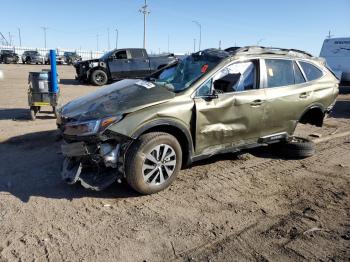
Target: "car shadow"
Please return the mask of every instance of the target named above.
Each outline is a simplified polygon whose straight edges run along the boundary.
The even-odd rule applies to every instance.
[[[350,100],[338,100],[335,105],[330,115],[330,117],[339,118],[350,118]]]
[[[198,166],[202,166],[215,163],[221,161],[248,161],[250,158],[249,154],[250,155],[254,157],[260,158],[273,159],[286,159],[286,158],[278,154],[278,153],[273,147],[269,146],[262,146],[254,148],[241,150],[240,152],[225,153],[214,155],[210,157],[193,163],[188,167],[186,168],[190,168]]]
[[[0,109],[0,120],[4,120],[23,121],[29,121],[31,120],[29,107],[27,108],[18,108],[4,109]],[[37,112],[36,118],[45,120],[46,119],[55,119],[55,117],[52,111],[47,110],[43,110],[38,113]]]
[[[350,94],[350,85],[346,85],[348,86],[340,86],[339,89],[339,94]]]
[[[31,196],[58,199],[66,199],[70,200],[78,198],[88,197],[105,198],[119,198],[138,197],[139,195],[124,183],[120,184],[115,183],[106,190],[99,192],[88,190],[79,185],[70,186],[64,183],[61,179],[60,173],[63,157],[60,153],[60,149],[61,141],[58,141],[57,130],[47,131],[32,133],[14,137],[0,143],[0,192],[3,194],[10,194],[15,196],[24,202],[28,202]]]

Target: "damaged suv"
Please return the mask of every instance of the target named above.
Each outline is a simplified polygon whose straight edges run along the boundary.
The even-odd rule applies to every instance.
[[[124,80],[105,87],[95,92],[70,102],[60,109],[57,121],[58,127],[65,141],[61,148],[64,158],[62,169],[62,178],[71,185],[79,180],[84,187],[96,190],[102,190],[116,181],[126,180],[131,187],[142,194],[150,194],[165,189],[173,182],[181,167],[189,164],[194,161],[225,152],[234,152],[244,149],[274,143],[288,144],[293,143],[293,134],[298,122],[322,126],[323,120],[334,104],[339,91],[337,78],[327,68],[324,61],[299,50],[256,47],[245,47],[229,52],[213,49],[209,49],[192,54],[176,64],[170,65],[156,72],[143,80]]]

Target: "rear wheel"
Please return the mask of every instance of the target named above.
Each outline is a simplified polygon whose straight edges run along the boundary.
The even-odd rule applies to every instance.
[[[180,144],[175,137],[167,133],[157,132],[152,132],[141,136],[129,149],[126,156],[126,179],[129,185],[135,190],[142,194],[150,194],[158,192],[168,187],[175,179],[181,167],[182,159],[182,152]]]
[[[98,69],[96,70],[94,70],[91,75],[90,78],[91,83],[98,86],[102,86],[106,84],[107,84],[108,78],[107,73],[105,71]]]

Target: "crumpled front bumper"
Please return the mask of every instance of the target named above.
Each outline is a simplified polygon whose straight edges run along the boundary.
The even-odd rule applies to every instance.
[[[89,77],[89,71],[90,69],[88,65],[87,64],[75,63],[74,66],[76,70],[76,74],[75,79],[79,81],[88,81]]]
[[[61,173],[62,179],[69,184],[73,184],[80,182],[82,186],[88,189],[99,191],[103,190],[116,181],[117,181],[120,175],[118,174],[117,165],[120,153],[120,144],[115,145],[107,143],[102,143],[95,145],[89,145],[84,142],[74,142],[76,143],[63,144],[61,147],[64,158]]]

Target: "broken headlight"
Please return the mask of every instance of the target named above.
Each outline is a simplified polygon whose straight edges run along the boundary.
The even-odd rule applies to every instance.
[[[101,119],[88,121],[77,123],[70,123],[65,125],[64,129],[64,133],[65,135],[78,136],[84,136],[93,135],[106,129],[110,125],[119,121],[122,119],[122,116],[116,116],[112,117],[109,117]]]

